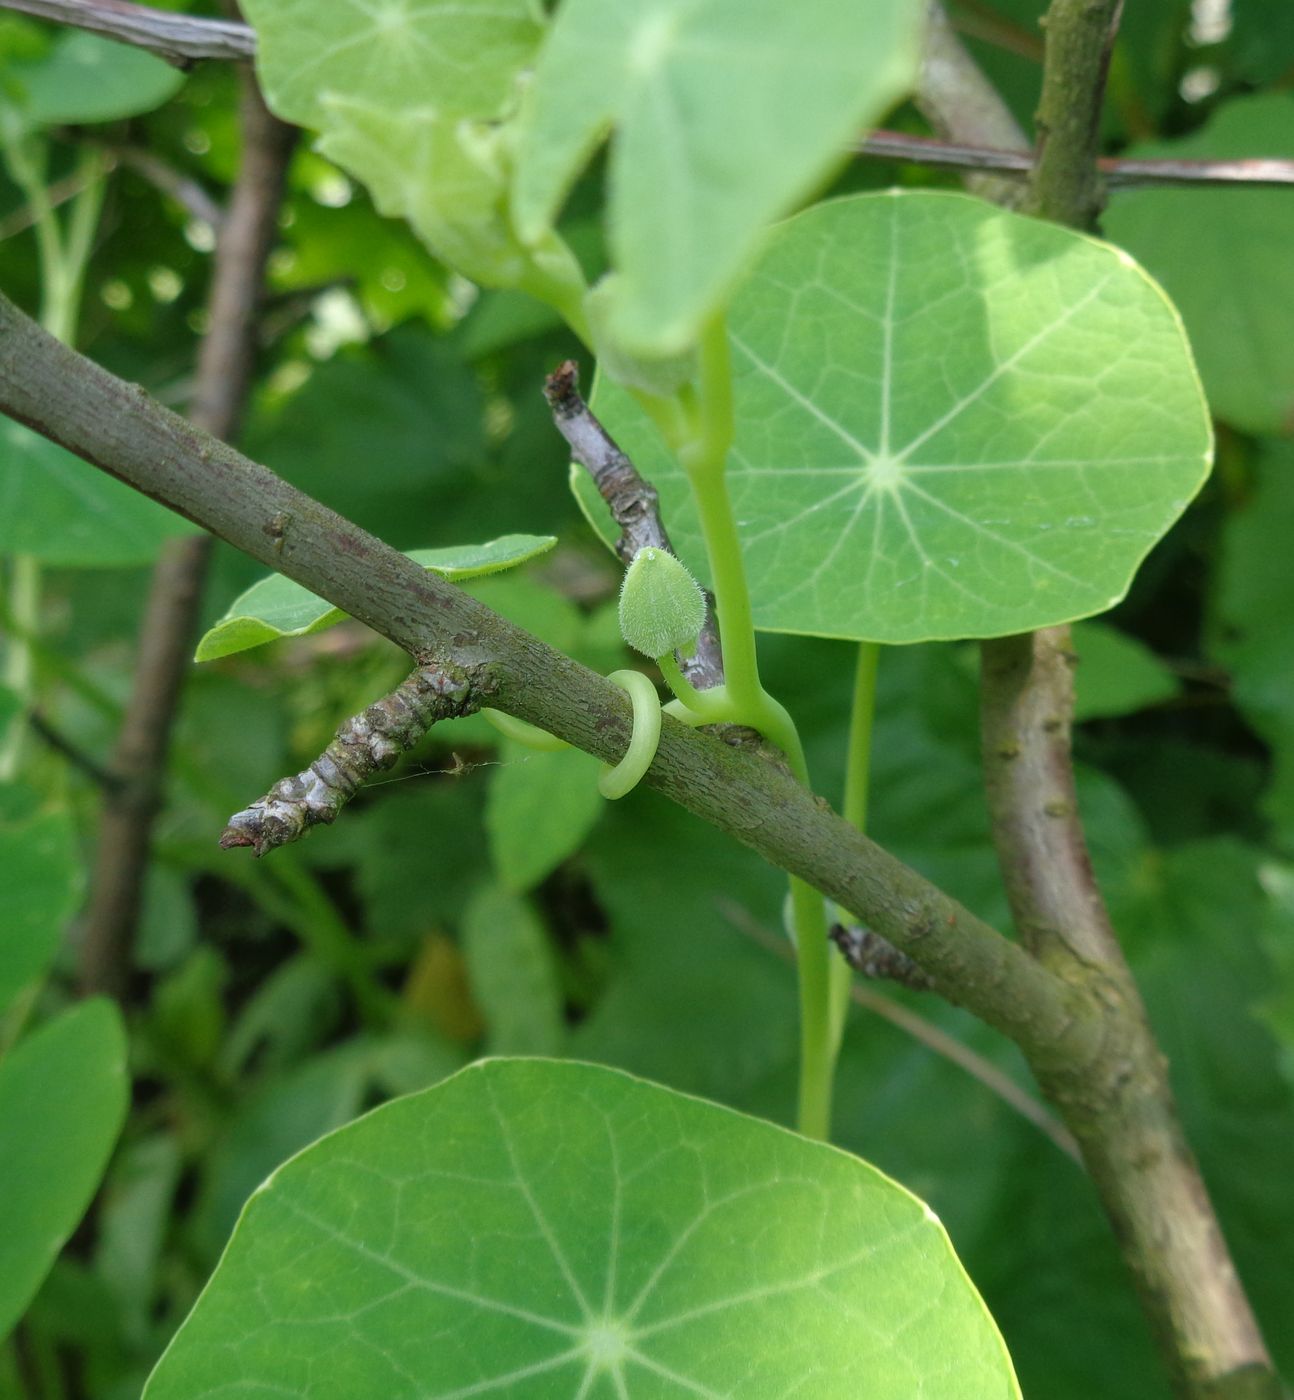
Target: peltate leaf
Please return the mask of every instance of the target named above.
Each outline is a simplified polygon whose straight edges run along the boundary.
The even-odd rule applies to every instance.
[[[908,0],[799,0],[564,0],[539,59],[519,138],[514,208],[519,235],[530,243],[546,234],[579,171],[613,126],[608,217],[613,265],[618,274],[609,322],[630,351],[666,355],[686,349],[705,318],[733,286],[768,222],[782,214],[840,163],[849,140],[904,94],[914,75],[923,7]]]
[[[5,1226],[0,1232],[0,1339],[23,1311],[92,1198],[123,1120],[128,1102],[125,1035],[119,1015],[112,1003],[97,999],[76,1006],[25,1039],[0,1062],[0,1199],[4,1200]]]
[[[731,313],[737,428],[727,476],[749,575],[756,627],[894,643],[1013,633],[1099,613],[1121,598],[1142,558],[1178,516],[1206,477],[1212,446],[1207,411],[1179,319],[1162,292],[1123,252],[1084,235],[1009,213],[957,194],[891,192],[820,204],[779,227]],[[682,471],[625,393],[603,380],[595,403],[613,433],[660,492],[672,538],[692,570],[708,578],[696,516]]]
[[[266,1395],[309,1391],[315,1400],[386,1400],[393,1395],[551,1397],[715,1395],[764,1400],[803,1394],[807,1375],[817,1400],[879,1400],[918,1393],[930,1400],[1019,1396],[1002,1341],[929,1208],[873,1168],[831,1147],[607,1069],[545,1061],[486,1061],[423,1093],[392,1103],[323,1140],[279,1170],[252,1200],[210,1285],[150,1379],[145,1400],[191,1400],[234,1388]]]
[[[258,582],[236,599],[227,612],[200,640],[194,657],[199,663],[243,651],[286,636],[294,637],[321,632],[343,620],[346,614],[291,580],[276,574]],[[446,579],[465,579],[490,574],[518,565],[552,548],[557,541],[551,536],[507,535],[481,545],[410,551],[409,557]]]

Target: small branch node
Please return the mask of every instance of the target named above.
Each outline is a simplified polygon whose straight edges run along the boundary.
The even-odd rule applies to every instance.
[[[393,766],[402,752],[412,748],[437,721],[466,715],[480,708],[476,680],[462,668],[425,665],[415,670],[398,688],[343,723],[324,752],[307,769],[278,781],[265,796],[231,817],[218,843],[224,849],[251,847],[258,858],[273,848],[301,839],[314,825],[331,824],[368,778]]]
[[[913,960],[876,932],[863,926],[835,923],[829,931],[829,935],[850,967],[869,979],[894,981],[915,990],[932,990],[935,981]]]

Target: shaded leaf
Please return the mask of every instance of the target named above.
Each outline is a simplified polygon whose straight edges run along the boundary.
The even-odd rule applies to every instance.
[[[523,892],[533,887],[582,845],[605,806],[597,787],[599,763],[587,755],[575,751],[541,752],[510,741],[502,745],[500,765],[493,770],[485,810],[485,825],[492,861],[499,878],[510,891]]]
[[[21,96],[21,113],[30,125],[78,125],[114,121],[148,112],[173,97],[186,80],[183,72],[148,52],[83,31],[71,31],[60,34],[42,60],[14,66],[9,72]]]
[[[48,564],[76,567],[118,566],[150,562],[166,538],[195,532],[195,526],[8,417],[0,420],[0,553],[30,555]]]
[[[1294,537],[1294,448],[1283,444],[1271,446],[1257,464],[1257,485],[1252,497],[1230,515],[1224,528],[1218,583],[1214,596],[1209,645],[1211,654],[1231,671],[1235,704],[1272,749],[1274,761],[1265,806],[1285,842],[1294,842],[1294,641],[1289,620],[1294,616],[1294,573],[1290,568],[1290,542]]]
[[[1294,240],[1294,209],[1285,190],[1160,188],[1115,193],[1102,223],[1109,237],[1132,252],[1164,286],[1182,313],[1214,413],[1224,420],[1251,432],[1285,432],[1294,427],[1294,272],[1287,252]],[[1184,159],[1229,159],[1294,156],[1294,97],[1279,92],[1231,100],[1220,109],[1204,129],[1180,140],[1135,148],[1128,153],[1134,157]]]
[[[1089,622],[1075,625],[1072,632],[1073,644],[1079,663],[1076,676],[1074,717],[1077,721],[1130,714],[1175,697],[1181,691],[1178,682],[1160,659],[1144,644],[1111,626]]]
[[[5,1227],[0,1233],[0,1337],[4,1336],[25,1308],[92,1198],[124,1119],[128,1101],[125,1034],[119,1014],[113,1004],[99,998],[75,1006],[22,1041],[0,1061],[0,1197],[4,1201]]]
[[[0,868],[4,873],[4,909],[0,940],[0,1014],[24,988],[47,970],[59,947],[67,922],[76,909],[83,885],[74,823],[66,812],[51,812],[10,821],[0,817]]]
[[[527,901],[499,885],[484,885],[473,895],[464,912],[461,937],[473,993],[488,1026],[488,1053],[502,1055],[559,1055],[565,1035],[562,1000],[553,956],[544,925]]]

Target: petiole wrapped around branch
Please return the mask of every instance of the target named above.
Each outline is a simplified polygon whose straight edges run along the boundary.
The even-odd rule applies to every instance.
[[[413,747],[436,721],[464,716],[478,710],[484,699],[470,672],[460,667],[428,665],[417,668],[397,688],[342,724],[332,742],[307,769],[278,781],[265,796],[232,816],[219,841],[221,848],[252,847],[257,858],[276,847],[297,841],[315,824],[330,824],[368,778],[393,766],[401,753]]]

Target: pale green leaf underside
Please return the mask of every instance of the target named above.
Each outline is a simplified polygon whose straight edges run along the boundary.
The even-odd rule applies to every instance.
[[[611,313],[611,325],[631,351],[668,354],[683,349],[741,271],[765,227],[816,186],[842,158],[849,141],[905,93],[914,75],[923,7],[910,0],[660,0],[564,0],[537,64],[533,94],[524,110],[513,202],[519,234],[533,243],[549,228],[580,169],[614,125],[608,215],[614,268],[620,273]]]
[[[285,637],[309,635],[325,630],[343,620],[346,614],[292,580],[276,574],[259,581],[237,598],[226,613],[199,641],[194,660],[201,662],[217,659]],[[550,536],[508,535],[483,544],[413,551],[407,556],[434,573],[453,581],[491,574],[519,565],[551,549],[557,540]]]
[[[1096,240],[952,194],[891,193],[848,198],[817,206],[779,227],[751,279],[738,293],[731,314],[737,431],[727,473],[759,628],[898,643],[1012,633],[1099,613],[1123,596],[1140,561],[1180,514],[1207,476],[1212,444],[1207,411],[1179,318],[1161,291],[1124,253]],[[707,574],[696,518],[682,472],[626,395],[604,380],[596,396],[597,409],[639,467],[660,489],[669,530],[686,563]]]
[[[470,276],[493,283],[513,282],[524,258],[502,215],[506,177],[492,125],[515,107],[518,73],[531,61],[544,29],[534,0],[318,0],[249,0],[244,9],[258,36],[258,69],[270,106],[282,117],[320,131],[320,149],[369,185],[382,212],[406,217],[434,251]]]
[[[385,1106],[293,1159],[253,1198],[212,1281],[151,1378],[145,1400],[198,1400],[229,1394],[344,1400],[436,1400],[485,1395],[519,1400],[662,1400],[692,1396],[741,1400],[895,1400],[1006,1400],[1020,1395],[1002,1341],[936,1219],[922,1203],[858,1159],[769,1125],[606,1069],[557,1061],[485,1061],[424,1093]]]

